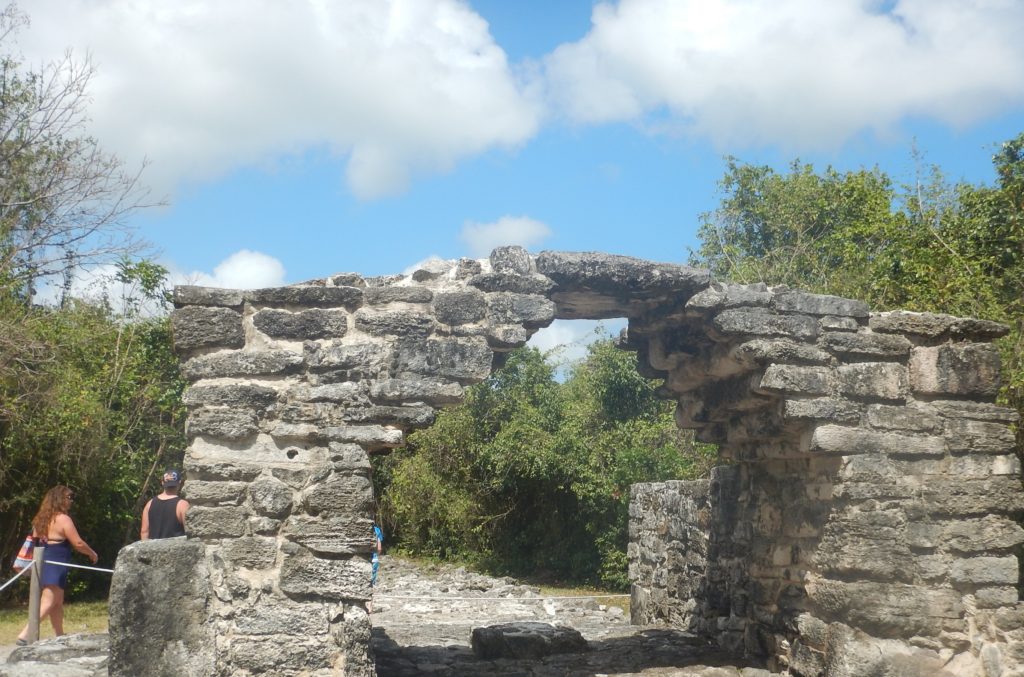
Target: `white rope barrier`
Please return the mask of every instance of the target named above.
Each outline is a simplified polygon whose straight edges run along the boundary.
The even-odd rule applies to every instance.
[[[61,566],[108,573],[113,573],[113,569],[108,569],[74,564],[62,562],[45,561],[46,564],[56,565]]]
[[[27,573],[31,570],[31,565],[22,569],[14,576],[0,587],[0,592],[15,582],[19,578],[23,575]]]

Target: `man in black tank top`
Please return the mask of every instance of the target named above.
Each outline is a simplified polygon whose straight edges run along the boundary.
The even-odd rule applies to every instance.
[[[168,470],[163,476],[162,484],[163,492],[149,501],[144,508],[142,513],[141,540],[168,538],[185,535],[185,514],[190,504],[178,495],[181,482],[181,474],[175,470]]]

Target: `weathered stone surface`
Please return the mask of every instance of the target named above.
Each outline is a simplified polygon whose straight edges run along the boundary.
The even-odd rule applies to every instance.
[[[266,569],[272,567],[275,563],[277,552],[277,543],[275,539],[263,537],[241,537],[227,542],[222,551],[225,557],[233,566],[254,569]]]
[[[774,392],[786,394],[812,395],[823,395],[829,393],[831,370],[825,367],[785,365],[775,364],[768,367],[760,381],[758,390],[765,392]]]
[[[395,377],[404,377],[407,372],[443,380],[452,380],[460,382],[474,382],[485,379],[490,372],[493,355],[484,338],[466,338],[464,339],[429,339],[425,341],[401,340],[396,347],[391,373]]]
[[[819,323],[822,330],[836,332],[842,331],[849,332],[855,332],[859,330],[860,324],[857,319],[850,317],[827,315],[820,318]]]
[[[816,337],[818,330],[818,323],[811,317],[800,315],[781,315],[760,309],[737,309],[724,310],[713,318],[713,324],[716,329],[726,335],[777,336],[809,341]]]
[[[244,293],[245,300],[253,304],[266,305],[288,305],[312,307],[344,307],[351,310],[361,305],[363,301],[363,289],[353,287],[294,286],[249,290]]]
[[[872,314],[868,324],[872,330],[881,332],[916,335],[931,338],[938,338],[946,335],[956,338],[979,341],[987,341],[1006,335],[1009,331],[1007,327],[998,323],[970,318],[959,318],[949,315],[900,311]]]
[[[708,311],[745,306],[756,307],[768,307],[771,302],[773,295],[763,283],[747,285],[731,284],[712,282],[710,286],[691,297],[685,307],[691,310]]]
[[[529,253],[521,246],[501,246],[494,249],[488,257],[493,271],[499,273],[510,273],[524,275],[533,271],[533,261]]]
[[[1018,578],[1018,567],[1017,558],[1011,554],[1006,556],[978,556],[954,560],[950,573],[950,579],[955,584],[982,585],[1016,585]]]
[[[835,516],[826,524],[821,543],[816,549],[815,560],[824,572],[844,576],[854,575],[877,578],[894,582],[913,582],[915,570],[914,557],[905,538],[906,520],[901,509],[885,510],[848,510]]]
[[[479,321],[485,317],[487,310],[487,302],[484,294],[476,291],[469,290],[456,292],[440,293],[435,295],[433,305],[434,314],[438,322],[449,325],[460,325]]]
[[[240,307],[243,303],[243,294],[242,290],[225,289],[185,285],[179,285],[174,287],[173,296],[173,303],[178,307],[195,305],[200,306]]]
[[[1011,453],[1015,448],[1016,442],[1014,433],[1008,425],[998,422],[990,422],[954,419],[946,422],[945,428],[948,448],[953,453],[992,454],[998,455]]]
[[[463,387],[457,383],[425,378],[403,378],[401,379],[387,379],[373,383],[370,388],[370,397],[376,401],[389,403],[418,402],[434,405],[452,404],[461,402],[463,395]]]
[[[547,326],[552,322],[555,316],[555,305],[550,301],[540,296],[533,295],[498,292],[487,295],[487,316],[489,321],[500,324],[520,324],[528,328],[534,328]]]
[[[589,646],[578,630],[537,622],[517,622],[477,628],[473,628],[471,643],[474,654],[478,657],[486,659],[509,658],[537,658],[558,653],[576,653],[589,650]]]
[[[301,639],[283,642],[280,637],[243,637],[235,637],[230,644],[230,660],[236,671],[246,671],[250,674],[308,674],[312,671],[328,672],[332,665],[332,647],[321,639]]]
[[[834,359],[826,352],[821,350],[814,346],[785,339],[754,339],[740,344],[730,350],[730,356],[743,364],[750,366],[761,366],[772,363],[825,365]]]
[[[350,406],[367,406],[369,402],[364,384],[357,382],[343,382],[339,383],[329,383],[310,387],[300,386],[289,391],[288,396],[291,401],[309,403],[343,403]]]
[[[463,257],[458,260],[455,272],[455,278],[458,280],[464,280],[482,272],[483,266],[479,260]]]
[[[373,505],[365,505],[356,508],[356,515],[312,516],[295,514],[288,518],[281,531],[281,535],[289,540],[304,546],[316,554],[329,556],[367,554],[371,551],[373,545],[372,530],[372,521],[367,517]]]
[[[941,437],[927,436],[911,436],[879,432],[844,426],[830,425],[822,425],[815,429],[810,439],[809,451],[838,454],[870,454],[887,453],[891,455],[924,456],[940,456],[945,454],[945,442]]]
[[[821,336],[819,344],[822,348],[838,355],[850,357],[884,358],[897,359],[906,358],[910,353],[912,345],[909,340],[901,336],[868,332],[826,332]]]
[[[943,415],[952,418],[961,418],[984,421],[1000,421],[1006,423],[1016,423],[1020,418],[1016,411],[1007,407],[986,403],[955,400],[934,400],[929,404]]]
[[[829,621],[841,621],[879,638],[925,636],[937,636],[945,627],[947,621],[962,619],[964,610],[960,594],[953,590],[912,585],[865,582],[848,582],[826,579],[819,579],[807,586],[809,595],[823,619]]]
[[[63,635],[41,640],[26,646],[17,646],[8,656],[6,662],[0,663],[0,677],[108,677],[109,636],[105,633],[77,633]]]
[[[381,336],[426,337],[432,332],[434,324],[433,319],[428,314],[408,311],[385,311],[362,309],[355,313],[355,329],[374,336]]]
[[[175,351],[186,352],[202,347],[216,346],[230,348],[237,348],[243,346],[245,341],[241,314],[229,308],[219,307],[188,306],[175,310],[171,317]]]
[[[286,515],[291,509],[293,498],[293,491],[287,484],[274,477],[263,475],[249,485],[248,490],[253,508],[259,514],[274,518],[280,518]]]
[[[340,287],[349,287],[364,288],[368,285],[361,274],[353,272],[341,273],[333,275],[329,278],[329,286]]]
[[[128,545],[119,552],[111,582],[109,609],[110,656],[108,669],[112,677],[155,677],[169,675],[200,677],[215,674],[215,636],[208,617],[209,575],[204,558],[205,548],[202,543],[181,538],[141,541]]]
[[[496,351],[509,351],[522,346],[528,341],[530,336],[533,332],[519,325],[490,325],[485,334],[489,347]]]
[[[324,428],[322,432],[324,437],[332,442],[355,443],[370,451],[401,446],[404,442],[404,436],[401,430],[382,426],[368,425],[354,426],[340,426]]]
[[[945,657],[934,650],[910,646],[900,641],[875,638],[841,623],[833,623],[828,626],[824,656],[823,671],[829,677],[864,677],[868,676],[889,677],[966,677],[966,673],[950,672],[947,668]]]
[[[433,298],[433,292],[426,287],[416,286],[405,286],[371,287],[364,291],[365,304],[370,305],[384,305],[390,303],[429,303]]]
[[[327,369],[350,370],[356,370],[365,373],[377,370],[390,359],[390,350],[387,346],[377,342],[367,342],[321,345],[314,342],[306,342],[304,346],[304,355],[311,368],[321,370]]]
[[[243,482],[215,482],[196,480],[189,480],[183,485],[182,494],[191,504],[212,506],[227,505],[240,505],[244,498],[248,485]]]
[[[257,417],[254,411],[246,409],[208,408],[203,407],[192,412],[187,422],[186,429],[187,436],[191,438],[197,436],[202,435],[230,440],[241,440],[258,433]]]
[[[836,370],[839,392],[848,397],[866,399],[905,400],[909,390],[907,368],[900,364],[871,362],[846,365],[841,366]]]
[[[860,420],[862,414],[861,405],[845,400],[824,397],[804,400],[795,400],[787,399],[783,406],[783,417],[787,419],[808,419],[819,420],[836,423],[854,423]]]
[[[244,535],[246,530],[247,512],[243,507],[216,507],[194,506],[189,509],[186,518],[186,531],[189,536],[200,538],[236,538]]]
[[[929,478],[925,483],[917,478],[908,478],[900,482],[913,489],[913,495],[918,498],[918,503],[906,505],[909,515],[911,510],[924,515],[943,516],[982,516],[990,513],[1001,514],[1018,514],[1024,511],[1024,495],[1021,491],[1019,478],[1014,476],[995,476],[987,478]]]
[[[314,309],[295,312],[273,309],[265,309],[258,312],[253,316],[253,324],[258,330],[273,338],[278,338],[300,340],[326,338],[342,338],[348,330],[347,318],[349,314],[342,310]]]
[[[1024,528],[1012,520],[997,515],[987,515],[981,518],[950,522],[943,527],[941,541],[951,550],[959,552],[972,553],[990,551],[1005,551],[1024,543]]]
[[[523,294],[540,295],[546,294],[554,287],[554,283],[549,279],[541,275],[525,275],[505,273],[484,273],[471,277],[466,283],[484,292],[506,292]]]
[[[314,516],[323,512],[329,514],[341,514],[347,508],[359,512],[367,511],[372,507],[373,493],[369,478],[361,475],[334,475],[324,481],[316,484],[304,491],[300,503],[305,512]]]
[[[876,404],[870,404],[867,409],[867,422],[871,427],[881,429],[932,433],[940,430],[942,424],[940,418],[931,411],[919,406],[900,406]]]
[[[329,613],[326,605],[302,605],[290,604],[280,600],[274,600],[274,604],[261,604],[234,618],[234,629],[238,634],[249,635],[286,635],[301,636],[326,635],[329,630]]]
[[[280,582],[280,590],[291,597],[303,599],[350,600],[368,600],[370,596],[370,582],[371,570],[370,563],[366,558],[323,559],[313,556],[309,551],[299,548],[297,552],[286,557],[281,567]]]
[[[278,375],[294,373],[300,370],[303,364],[303,355],[285,350],[258,351],[236,351],[197,356],[185,362],[182,368],[183,374],[190,382],[205,378],[236,377],[263,375]]]
[[[421,267],[414,271],[411,276],[414,281],[423,283],[442,278],[448,277],[449,273],[456,267],[456,263],[453,261],[439,259],[435,257],[431,257],[419,264]]]
[[[222,385],[193,385],[186,390],[183,397],[184,404],[191,407],[204,405],[215,406],[224,406],[250,409],[254,410],[263,409],[274,403],[278,397],[278,391],[273,387],[248,384],[233,383]]]
[[[834,296],[817,294],[812,294],[794,291],[781,291],[773,295],[772,305],[778,312],[790,312],[814,315],[847,316],[861,318],[868,317],[869,309],[866,303]]]
[[[911,356],[910,367],[911,386],[916,393],[936,395],[950,395],[994,397],[1000,388],[1000,360],[998,350],[990,344],[976,344],[966,343],[914,348]]]

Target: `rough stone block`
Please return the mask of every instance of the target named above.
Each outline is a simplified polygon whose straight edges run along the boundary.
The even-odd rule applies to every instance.
[[[306,604],[300,605],[288,604],[280,600],[276,600],[271,604],[260,604],[234,616],[234,631],[240,635],[290,635],[296,637],[319,635],[326,635],[329,631],[329,613],[326,605]]]
[[[1018,592],[1016,587],[1003,586],[1005,587],[988,587],[979,589],[975,591],[975,603],[978,608],[987,609],[998,609],[1007,607],[1011,607],[1018,602]]]
[[[109,613],[110,654],[108,666],[109,674],[115,677],[136,677],[142,675],[186,675],[190,677],[217,674],[215,635],[209,620],[209,573],[204,560],[205,547],[198,541],[177,538],[140,541],[126,546],[119,551],[111,582]]]
[[[293,500],[293,491],[287,484],[276,478],[264,475],[253,481],[248,490],[253,509],[259,514],[273,518],[281,518],[288,514],[292,506]]]
[[[173,311],[171,319],[175,351],[186,352],[202,347],[216,346],[231,348],[243,347],[245,341],[241,314],[229,308],[219,307],[187,306]]]
[[[191,305],[232,307],[240,307],[243,303],[243,292],[239,290],[215,288],[185,285],[176,285],[173,292],[173,302],[176,307]]]
[[[837,370],[838,391],[849,397],[867,399],[904,400],[908,393],[908,376],[906,367],[900,364],[872,362],[846,365],[840,366]]]
[[[747,367],[753,368],[774,363],[824,365],[834,360],[830,354],[814,346],[785,339],[753,339],[737,346],[730,351],[730,357]]]
[[[245,299],[251,303],[259,305],[266,305],[312,307],[343,307],[351,310],[363,304],[363,289],[354,287],[292,286],[251,290],[244,292]]]
[[[873,314],[868,323],[872,330],[880,332],[915,335],[930,338],[950,337],[978,341],[986,341],[1001,337],[1008,333],[1008,328],[998,323],[970,318],[959,318],[949,315],[900,311],[894,311]]]
[[[851,317],[845,317],[839,316],[827,315],[820,318],[819,325],[823,331],[838,331],[855,332],[859,330],[860,326],[859,321]]]
[[[395,355],[391,372],[394,377],[405,377],[407,372],[442,380],[453,380],[462,383],[470,383],[482,380],[490,374],[493,357],[493,353],[483,338],[470,338],[468,339],[429,339],[425,341],[400,341],[395,349]]]
[[[715,316],[712,322],[714,327],[720,332],[727,335],[780,336],[805,341],[813,341],[817,335],[818,323],[814,318],[803,315],[781,315],[760,309],[748,309],[736,308],[722,311]]]
[[[846,455],[859,454],[887,454],[891,456],[942,456],[946,452],[944,438],[931,436],[913,436],[867,430],[837,425],[824,425],[816,428],[810,438],[808,449],[815,452]]]
[[[960,477],[955,479],[929,478],[925,481],[909,477],[901,479],[900,483],[913,490],[913,495],[918,498],[918,503],[905,505],[908,512],[918,512],[922,515],[945,516],[983,516],[989,513],[1007,515],[1024,513],[1024,497],[1019,478],[1014,476],[994,476],[987,478]]]
[[[956,419],[946,421],[945,429],[948,449],[953,453],[990,454],[997,455],[1013,453],[1016,442],[1013,431],[1005,424],[998,422],[988,422]]]
[[[310,487],[303,492],[300,503],[304,511],[313,516],[323,513],[330,515],[337,515],[353,511],[361,513],[371,509],[373,500],[373,487],[368,477],[360,475],[332,475],[331,477]]]
[[[532,331],[525,328],[519,325],[489,325],[485,334],[488,344],[493,350],[505,352],[522,346],[528,341]]]
[[[321,345],[314,342],[308,342],[304,344],[304,354],[310,367],[314,369],[361,370],[365,373],[381,369],[384,364],[390,359],[390,348],[382,341],[374,342],[366,341],[357,343]]]
[[[289,540],[304,546],[316,554],[331,556],[361,554],[369,554],[373,546],[372,529],[372,522],[369,517],[372,504],[350,515],[312,517],[304,515],[295,514],[287,519],[281,531],[281,535]]]
[[[484,627],[473,628],[471,638],[472,650],[478,658],[489,660],[502,658],[519,659],[536,659],[550,655],[564,653],[577,653],[589,650],[589,645],[580,632],[572,628],[545,623],[524,621]]]
[[[464,280],[482,272],[483,267],[479,260],[463,257],[458,260],[456,265],[455,278],[459,280]]]
[[[471,278],[466,282],[471,286],[484,292],[507,292],[519,294],[538,295],[545,295],[554,287],[554,283],[549,279],[540,275],[524,275],[501,273],[482,273]]]
[[[347,313],[342,310],[326,310],[317,308],[298,312],[273,309],[265,309],[258,312],[252,317],[255,328],[272,338],[300,340],[343,337],[348,330]]]
[[[910,373],[911,385],[915,393],[931,395],[946,395],[976,397],[994,397],[998,392],[1000,385],[1000,358],[997,348],[989,344],[964,343],[914,348],[910,362]]]
[[[360,331],[375,336],[392,336],[424,338],[432,332],[434,327],[434,321],[432,317],[424,313],[417,313],[406,311],[372,311],[368,309],[361,309],[355,313],[355,328]]]
[[[774,392],[789,395],[823,395],[829,393],[831,371],[828,367],[774,364],[768,367],[760,381],[757,389],[762,392],[770,393]]]
[[[871,427],[883,429],[933,433],[941,429],[941,420],[931,411],[919,406],[900,406],[873,404],[867,407],[867,422]]]
[[[242,636],[231,639],[229,654],[234,674],[275,674],[279,675],[322,674],[331,670],[334,654],[337,650],[322,639],[298,639],[289,637],[287,641],[282,641],[284,637],[255,637]]]
[[[417,286],[395,286],[367,288],[364,292],[365,304],[374,306],[392,303],[415,303],[420,304],[432,302],[433,292],[428,288],[416,285]]]
[[[388,403],[406,403],[421,402],[435,406],[458,403],[462,401],[463,393],[463,387],[457,383],[433,379],[412,377],[399,379],[387,379],[375,382],[370,386],[370,397],[376,401]]]
[[[484,294],[474,290],[461,291],[435,294],[433,305],[435,317],[440,324],[453,325],[459,325],[476,322],[484,318],[487,311],[487,302]]]
[[[222,546],[221,555],[234,566],[252,569],[266,569],[271,567],[275,564],[277,553],[277,539],[264,537],[243,537],[228,541]]]
[[[955,400],[935,400],[930,403],[939,413],[950,418],[961,418],[984,421],[998,421],[1006,423],[1014,423],[1019,421],[1019,414],[1013,409],[993,404]]]
[[[631,257],[591,252],[554,252],[546,251],[539,254],[536,259],[537,271],[551,279],[560,287],[588,290],[595,293],[634,296],[679,292],[688,296],[710,285],[710,275],[708,271],[675,264],[651,262]]]
[[[1011,554],[1006,556],[978,556],[954,560],[950,573],[950,579],[954,584],[981,585],[1016,585],[1018,578],[1018,567],[1017,558]]]
[[[520,324],[529,328],[547,327],[555,318],[555,304],[542,296],[501,292],[487,295],[487,315],[489,322],[496,324]]]
[[[769,307],[773,296],[764,283],[745,285],[713,282],[709,287],[691,297],[686,304],[687,309],[702,311],[708,311],[739,307]]]
[[[493,271],[499,273],[510,273],[522,275],[529,274],[533,268],[533,261],[531,256],[523,247],[513,245],[496,247],[489,255],[489,260]]]
[[[935,637],[946,627],[949,621],[962,619],[964,611],[960,593],[950,589],[934,588],[913,585],[866,582],[846,582],[827,579],[818,579],[807,585],[808,595],[824,620],[843,622],[878,638],[909,638],[917,635]]]
[[[230,440],[240,440],[253,436],[258,432],[257,417],[255,412],[245,409],[220,409],[203,408],[192,411],[187,421],[186,430],[187,437],[191,438],[201,435]]]
[[[827,332],[820,337],[819,344],[824,349],[841,356],[857,358],[862,357],[876,359],[902,359],[908,356],[912,347],[911,342],[902,336],[867,332],[850,333],[846,332]]]
[[[333,442],[352,443],[358,444],[368,451],[399,447],[404,443],[404,436],[401,430],[382,426],[368,425],[356,426],[346,426],[328,427],[323,429],[322,433],[326,439]]]
[[[815,560],[824,572],[836,574],[842,577],[861,576],[899,582],[912,582],[914,577],[914,556],[909,547],[904,533],[907,525],[903,512],[897,509],[887,510],[848,510],[832,517],[825,526],[821,542],[815,551]]]
[[[238,377],[265,375],[283,375],[299,372],[303,365],[303,355],[287,350],[271,350],[269,351],[236,351],[197,356],[185,362],[182,368],[183,375],[191,381],[207,378]]]
[[[308,551],[301,549],[286,557],[281,568],[279,585],[282,592],[293,598],[311,599],[367,601],[371,592],[370,586],[371,568],[369,560],[361,557],[339,559],[325,559],[317,558]]]
[[[773,300],[773,307],[780,312],[792,312],[813,315],[826,315],[865,318],[869,316],[869,309],[866,303],[834,296],[817,294],[812,294],[795,291],[783,291],[775,294]]]
[[[228,384],[224,385],[193,385],[186,390],[183,397],[184,404],[191,407],[206,405],[211,406],[223,406],[256,410],[264,409],[274,403],[278,397],[278,391],[273,387],[249,384]]]
[[[366,288],[367,284],[365,280],[361,274],[353,272],[339,273],[330,277],[326,286]]]
[[[949,549],[958,552],[971,553],[989,551],[1005,551],[1024,543],[1024,529],[1014,521],[998,515],[987,515],[981,518],[954,521],[945,525],[943,532],[943,541]]]
[[[183,485],[182,495],[193,505],[205,505],[209,506],[230,505],[240,505],[244,498],[247,484],[243,482],[215,482],[196,480],[189,480]]]
[[[194,506],[188,510],[186,517],[186,531],[189,536],[206,539],[217,538],[235,538],[243,536],[246,532],[247,512],[243,507],[216,507]]]

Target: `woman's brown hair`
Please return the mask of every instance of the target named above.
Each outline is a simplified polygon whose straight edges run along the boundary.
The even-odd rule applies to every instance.
[[[62,485],[57,485],[46,492],[42,500],[38,511],[32,522],[33,533],[44,538],[48,535],[49,527],[52,521],[57,515],[68,512],[73,494],[70,488]]]

